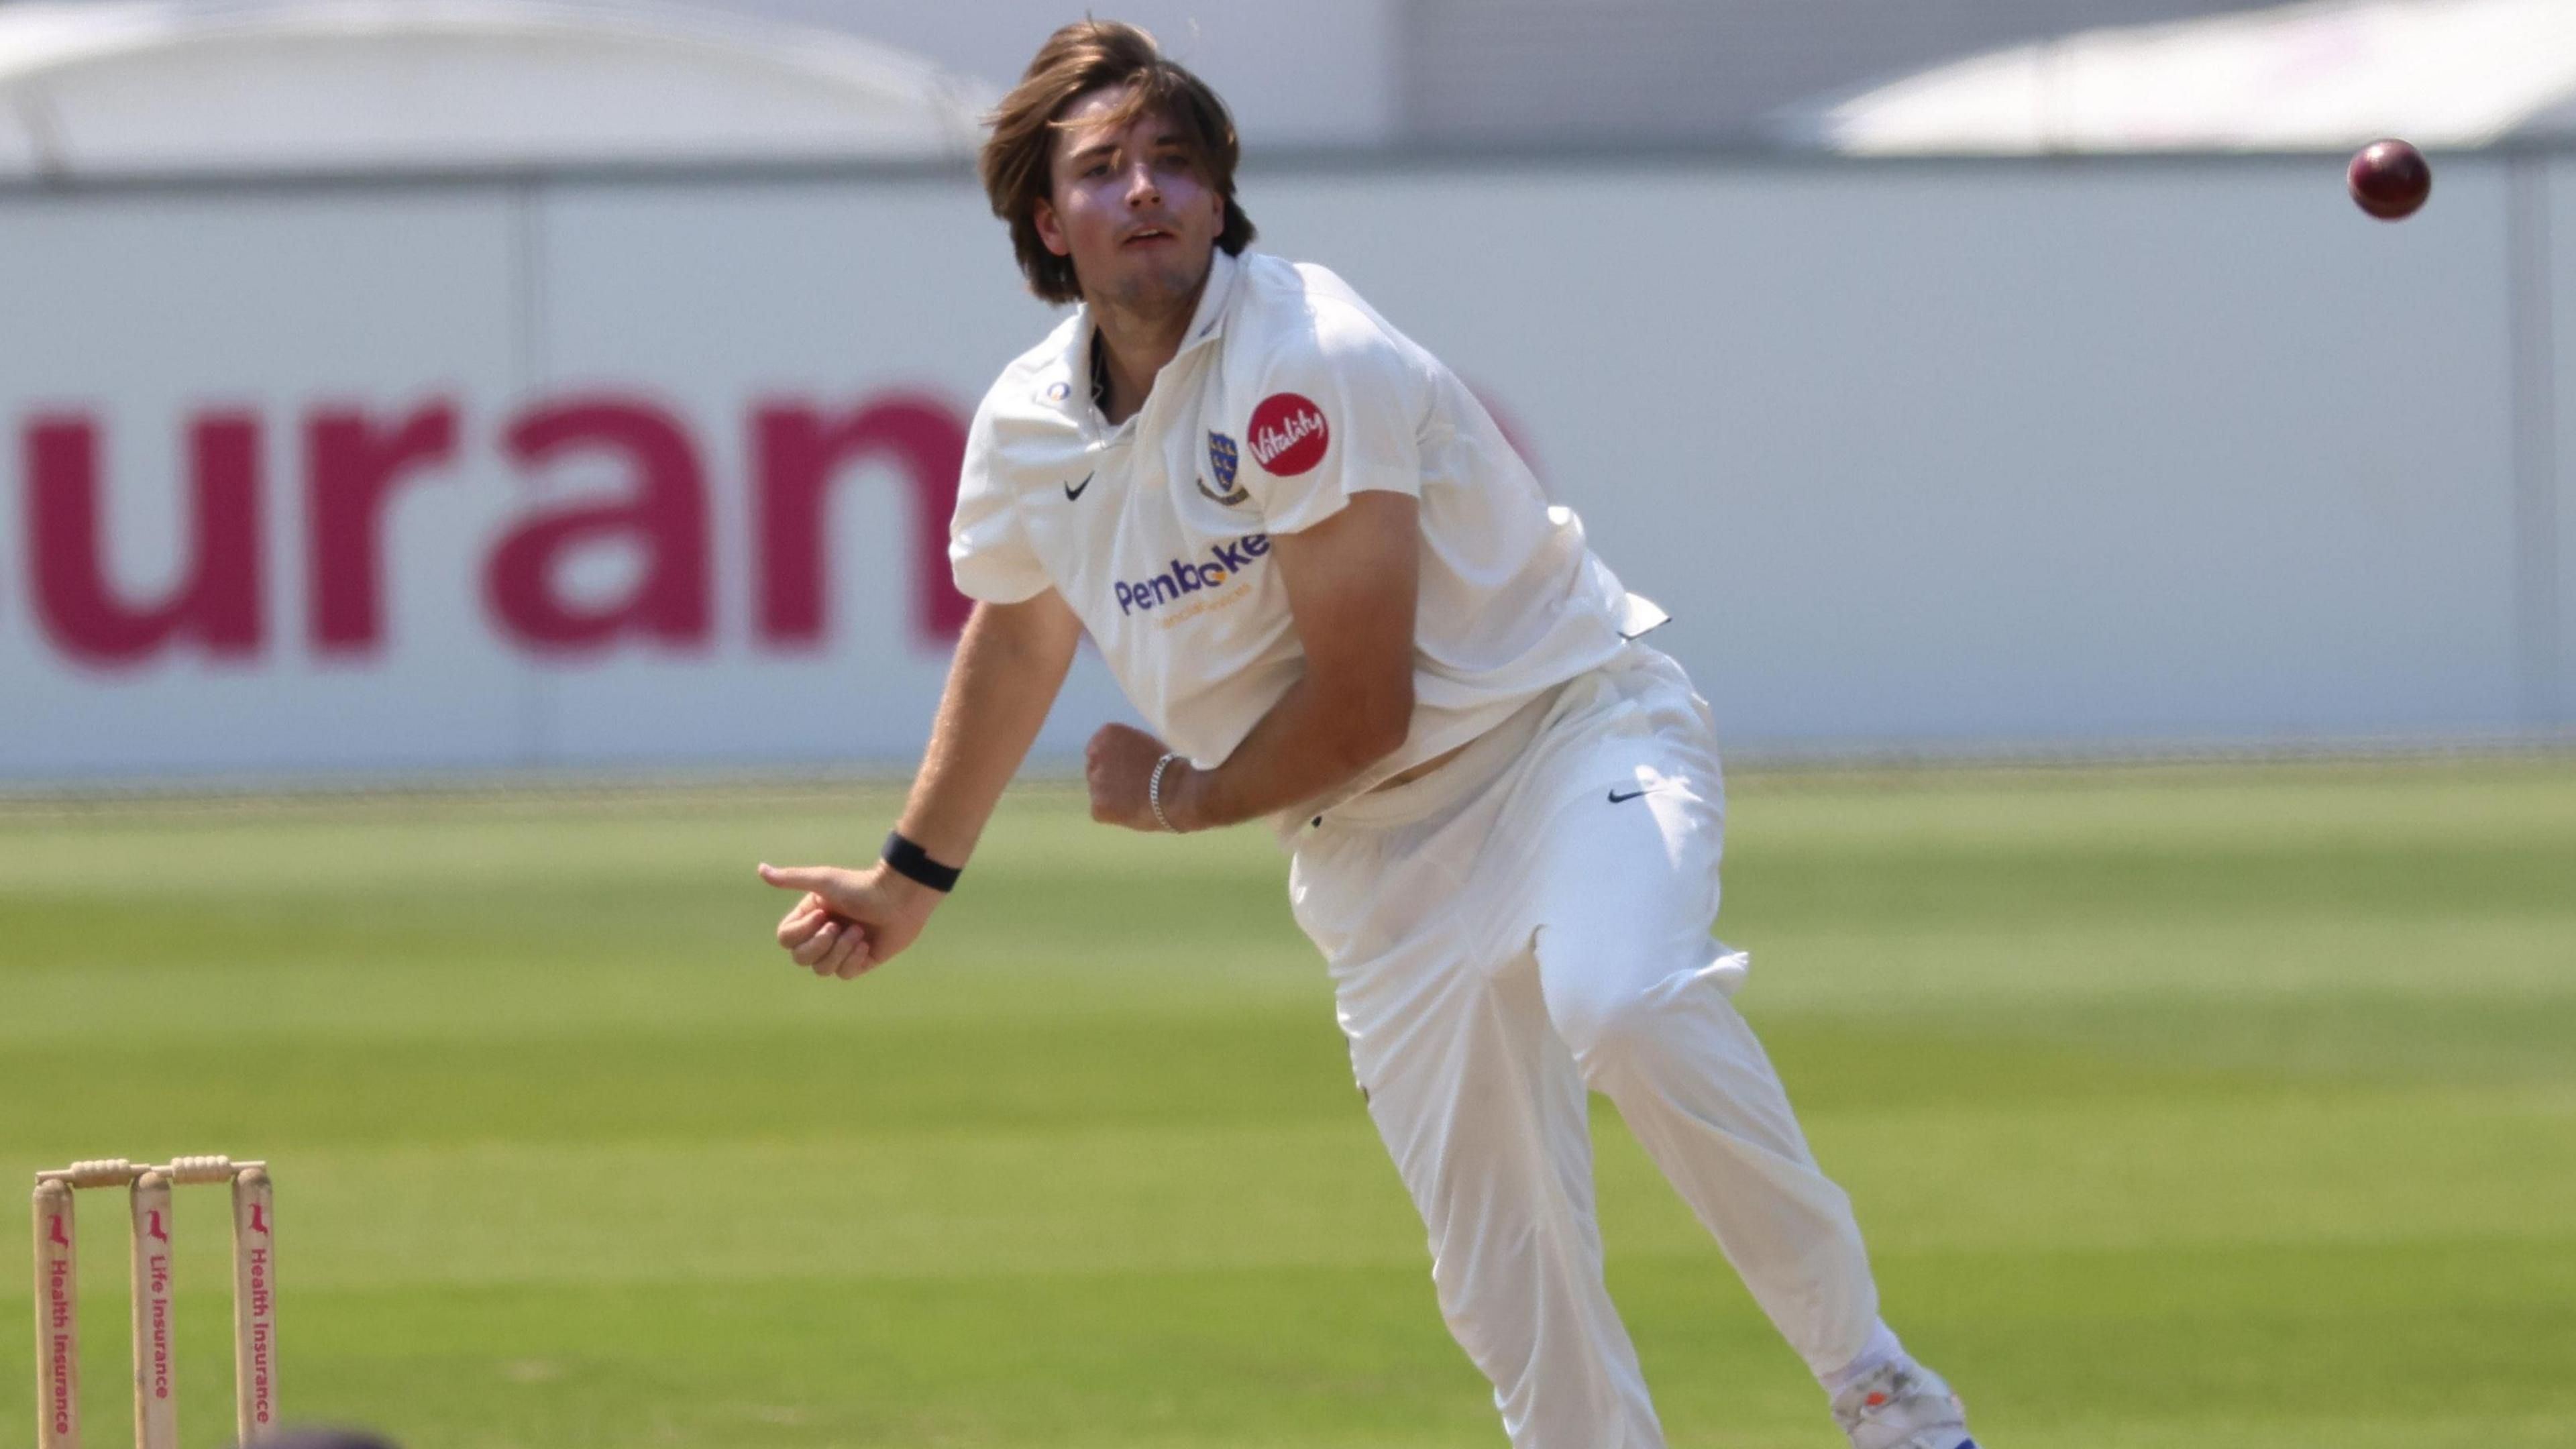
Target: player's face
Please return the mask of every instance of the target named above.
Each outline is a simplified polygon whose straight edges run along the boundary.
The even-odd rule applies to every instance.
[[[1066,113],[1051,160],[1052,197],[1038,202],[1033,217],[1042,241],[1057,255],[1070,257],[1084,295],[1136,311],[1163,311],[1188,303],[1205,280],[1224,219],[1224,198],[1200,175],[1181,125],[1170,116],[1147,112],[1121,128],[1112,117],[1125,92],[1106,87],[1078,99]]]

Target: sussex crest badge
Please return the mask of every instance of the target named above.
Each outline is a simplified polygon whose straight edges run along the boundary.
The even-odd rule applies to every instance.
[[[1196,485],[1204,495],[1223,505],[1232,506],[1242,503],[1248,496],[1248,491],[1237,483],[1239,457],[1237,447],[1233,439],[1223,433],[1211,431],[1208,435],[1208,462],[1216,486],[1203,479]]]

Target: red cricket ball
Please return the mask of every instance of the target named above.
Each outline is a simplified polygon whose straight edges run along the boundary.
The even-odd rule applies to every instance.
[[[2405,218],[2420,208],[2428,197],[2432,180],[2429,164],[2418,149],[2404,140],[2383,139],[2367,145],[2353,157],[2347,172],[2348,189],[2357,206],[2376,218],[2392,221]]]

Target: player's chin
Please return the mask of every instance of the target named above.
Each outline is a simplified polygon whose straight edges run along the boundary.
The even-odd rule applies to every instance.
[[[1193,291],[1205,277],[1207,263],[1201,257],[1194,266],[1185,246],[1177,242],[1150,243],[1120,256],[1111,290],[1135,305],[1172,300]]]

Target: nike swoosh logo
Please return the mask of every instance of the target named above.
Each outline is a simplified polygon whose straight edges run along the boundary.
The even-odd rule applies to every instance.
[[[1064,485],[1065,493],[1068,500],[1077,500],[1087,488],[1095,475],[1088,473],[1080,485],[1068,483]]]
[[[1646,794],[1651,793],[1650,789],[1641,789],[1624,794],[1613,788],[1608,793],[1608,802],[1614,804],[1621,803],[1638,798]]]

